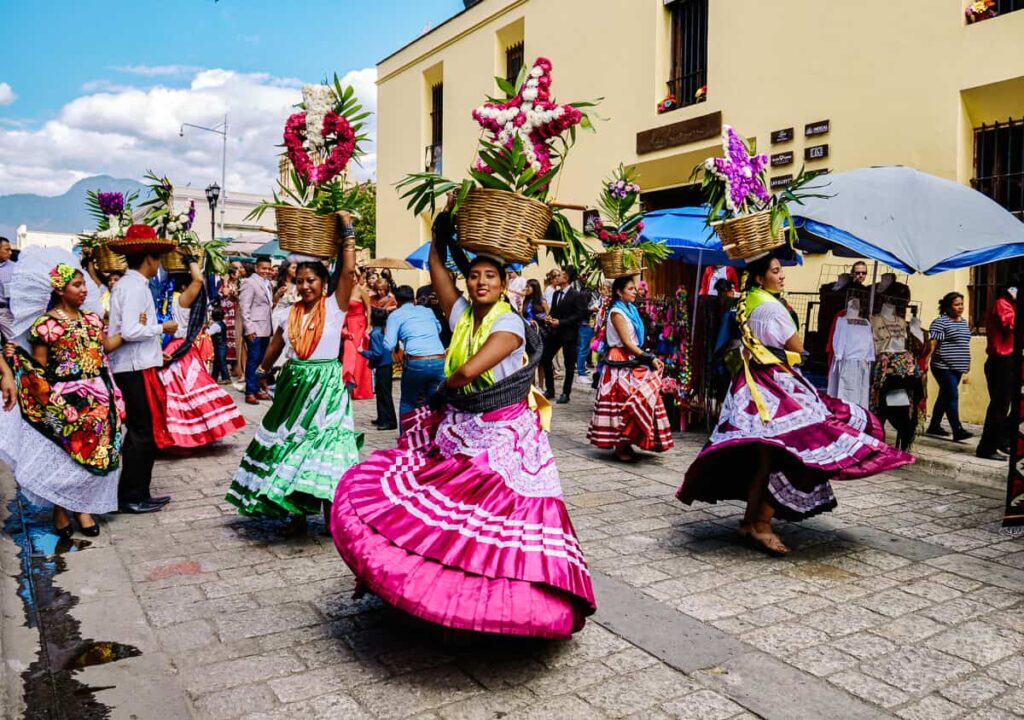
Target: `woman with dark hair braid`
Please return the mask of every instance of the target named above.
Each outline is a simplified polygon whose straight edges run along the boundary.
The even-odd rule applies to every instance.
[[[453,225],[447,212],[437,216],[430,258],[431,281],[453,334],[445,366],[445,377],[430,407],[420,408],[403,418],[403,433],[396,448],[377,452],[344,474],[335,497],[332,531],[338,551],[355,574],[361,589],[372,591],[400,610],[445,627],[471,631],[563,639],[580,629],[595,607],[590,575],[563,501],[559,475],[539,411],[530,405],[532,380],[541,352],[539,336],[505,300],[506,280],[503,260],[480,254],[470,263],[452,241]],[[444,264],[450,249],[466,280],[468,299],[460,295]]]
[[[746,512],[740,524],[739,534],[758,549],[777,557],[789,552],[772,527],[773,517],[796,521],[834,508],[837,503],[829,481],[867,477],[913,462],[912,456],[885,445],[882,424],[865,409],[819,393],[797,369],[804,349],[792,311],[779,299],[785,283],[785,274],[779,260],[769,255],[748,264],[748,282],[736,308],[742,345],[734,366],[736,370],[717,425],[708,442],[689,469],[676,497],[688,505],[696,501],[747,500]]]
[[[158,448],[195,448],[207,445],[245,426],[245,421],[233,399],[217,383],[210,374],[202,357],[197,342],[203,335],[207,319],[207,298],[203,274],[195,257],[185,255],[189,273],[189,283],[173,302],[172,316],[178,326],[173,338],[164,349],[165,367],[144,370],[145,386],[152,418],[153,436]]]
[[[344,244],[332,279],[323,264],[318,261],[298,263],[296,274],[296,287],[299,298],[290,311],[286,324],[276,329],[258,372],[265,376],[283,351],[288,359],[278,379],[272,405],[245,452],[226,497],[244,515],[292,520],[288,530],[301,531],[306,525],[306,516],[323,510],[325,519],[330,517],[330,504],[341,474],[358,461],[363,434],[356,432],[351,396],[345,384],[339,359],[344,321],[355,278],[355,243],[349,214],[341,212]]]

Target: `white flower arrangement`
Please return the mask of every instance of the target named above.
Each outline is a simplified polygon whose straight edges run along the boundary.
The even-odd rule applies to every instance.
[[[336,100],[334,90],[331,86],[322,84],[308,84],[303,86],[302,91],[306,122],[306,143],[314,150],[322,150],[326,144],[323,132],[325,118],[328,113],[333,110]]]

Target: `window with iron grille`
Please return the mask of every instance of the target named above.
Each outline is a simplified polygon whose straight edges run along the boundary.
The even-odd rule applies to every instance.
[[[999,15],[1019,10],[1024,10],[1024,0],[995,0],[995,9]]]
[[[506,69],[505,78],[509,82],[514,84],[524,63],[524,42],[521,41],[506,48],[505,54],[506,56]]]
[[[675,99],[676,107],[687,106],[698,102],[697,92],[707,84],[708,19],[708,0],[676,0],[668,6],[671,16],[671,75],[668,83],[668,91]]]
[[[971,182],[973,187],[994,200],[1024,222],[1024,119],[982,126],[974,130],[974,176]],[[970,287],[971,311],[974,328],[982,329],[986,314],[994,302],[1000,289],[1013,277],[1024,270],[1024,259],[1019,258],[997,262],[974,268]],[[1024,0],[1018,0],[1018,9],[1024,6]]]
[[[443,83],[437,83],[431,87],[431,144],[427,147],[426,170],[440,174],[442,170],[443,140]]]

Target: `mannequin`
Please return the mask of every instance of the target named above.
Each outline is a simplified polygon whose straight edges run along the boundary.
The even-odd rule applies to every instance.
[[[871,318],[871,328],[876,356],[870,392],[871,408],[883,423],[889,422],[897,432],[896,447],[908,451],[915,435],[918,405],[923,393],[920,368],[914,353],[908,351],[910,335],[907,321],[899,315],[896,304],[886,299],[882,304],[878,314]],[[917,330],[923,338],[923,332],[918,321]]]
[[[873,340],[871,325],[860,317],[861,304],[859,298],[853,297],[847,301],[845,313],[836,318],[830,340],[832,358],[828,378],[828,394],[848,402],[867,407],[870,401],[871,372],[875,356],[875,346]]]

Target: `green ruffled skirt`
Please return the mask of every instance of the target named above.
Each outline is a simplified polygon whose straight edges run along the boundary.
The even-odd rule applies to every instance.
[[[341,365],[337,360],[306,361],[291,359],[285,365],[277,383],[274,400],[243,457],[226,497],[244,515],[281,518],[294,514],[315,514],[320,512],[323,501],[332,502],[339,479],[347,468],[358,463],[363,436],[355,430],[354,415],[349,394],[343,383]]]

